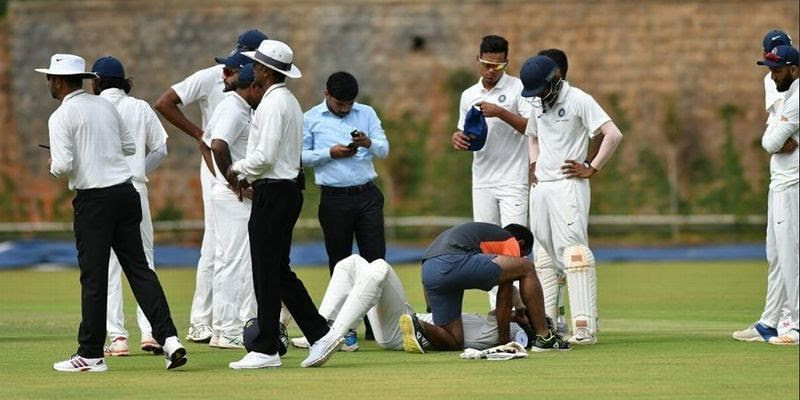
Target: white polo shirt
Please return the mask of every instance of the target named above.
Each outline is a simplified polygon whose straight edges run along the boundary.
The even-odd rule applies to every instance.
[[[529,159],[526,137],[498,117],[486,118],[488,133],[485,145],[481,150],[474,152],[472,167],[472,188],[485,188],[512,185],[528,185],[528,165]],[[483,87],[482,78],[474,85],[464,91],[461,96],[459,111],[458,129],[463,130],[465,117],[470,107],[482,101],[496,104],[515,114],[528,118],[531,112],[531,106],[528,100],[522,97],[523,84],[519,79],[504,73],[493,88],[488,90]]]
[[[172,88],[178,96],[185,107],[197,101],[201,111],[202,127],[204,134],[203,139],[206,140],[209,136],[207,129],[208,123],[216,106],[222,101],[227,94],[223,92],[224,88],[223,73],[224,66],[221,63],[217,65],[197,71],[182,81],[173,85]]]
[[[124,156],[136,154],[135,142],[114,106],[108,101],[98,96],[90,95],[81,90],[77,90],[64,97],[61,104],[50,117],[48,122],[51,159],[50,173],[56,177],[67,176],[70,190],[81,189],[104,188],[122,183],[131,178],[132,173]]]
[[[784,98],[784,94],[778,92],[775,82],[771,79],[771,73],[768,72],[764,78],[765,102],[765,108],[768,114],[767,124],[780,119],[780,113]]]
[[[769,188],[773,191],[781,191],[797,184],[800,180],[800,149],[796,149],[790,154],[776,153],[771,155],[770,164],[770,183]],[[768,125],[765,136],[778,132],[777,127],[783,125],[790,133],[792,138],[796,141],[800,142],[800,122],[799,101],[798,88],[800,80],[796,79],[785,93],[781,93],[784,98],[780,113],[776,120]],[[780,142],[785,142],[786,139],[781,138]]]
[[[245,158],[233,163],[232,170],[244,175],[249,182],[264,178],[273,179],[296,179],[300,168],[302,145],[303,112],[296,98],[288,89],[284,83],[277,83],[268,88],[255,112],[251,123],[250,134]]]
[[[145,161],[147,153],[157,149],[166,143],[167,134],[157,116],[147,102],[130,96],[123,89],[111,88],[101,92],[100,97],[110,101],[118,111],[128,131],[134,138],[137,153],[126,157],[135,182],[144,183],[148,182],[145,171]]]
[[[592,96],[577,88],[571,86],[565,81],[554,105],[545,112],[542,107],[534,107],[526,128],[526,135],[537,137],[540,151],[536,166],[536,177],[541,182],[561,180],[565,178],[561,168],[567,160],[573,160],[582,163],[586,160],[590,138],[594,137],[596,130],[611,119],[594,99]]]
[[[235,92],[231,92],[215,109],[209,122],[208,129],[210,133],[210,139],[207,144],[210,146],[211,141],[215,139],[224,141],[228,146],[230,153],[232,163],[244,158],[246,155],[251,119],[251,107],[240,95]],[[228,185],[227,181],[214,160],[215,179],[219,184]]]

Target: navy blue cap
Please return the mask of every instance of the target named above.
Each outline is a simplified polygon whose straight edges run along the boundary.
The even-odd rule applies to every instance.
[[[488,127],[484,116],[481,111],[476,106],[470,107],[470,108],[465,117],[463,132],[469,138],[470,144],[468,150],[473,151],[481,150],[484,146],[488,135]]]
[[[779,45],[771,50],[770,52],[764,54],[764,59],[757,61],[757,65],[762,65],[770,67],[779,67],[787,65],[800,65],[800,56],[797,49],[789,45]]]
[[[763,40],[763,48],[765,53],[770,51],[777,46],[782,45],[792,45],[792,41],[790,36],[784,32],[780,30],[772,30],[766,34]]]
[[[251,29],[241,34],[238,38],[236,46],[239,51],[253,51],[257,49],[262,41],[268,39],[267,35],[257,29]]]
[[[243,82],[250,83],[254,81],[254,67],[252,62],[242,66],[239,72],[238,82]]]
[[[548,57],[539,55],[529,58],[522,66],[520,72],[520,78],[524,87],[521,93],[522,97],[532,97],[537,96],[543,92],[548,84],[553,80],[558,67],[554,61]]]
[[[215,61],[220,64],[224,64],[225,67],[239,69],[244,65],[253,62],[253,60],[246,56],[242,52],[234,51],[226,57],[215,57]]]
[[[125,79],[124,69],[122,63],[117,59],[111,56],[107,56],[97,59],[92,67],[91,71],[102,77],[119,78]]]

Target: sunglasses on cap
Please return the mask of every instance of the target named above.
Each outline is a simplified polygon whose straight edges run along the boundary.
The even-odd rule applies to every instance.
[[[782,63],[785,61],[784,58],[777,54],[772,52],[765,52],[763,58],[766,60]]]
[[[490,70],[501,71],[503,70],[507,67],[508,61],[500,62],[495,62],[489,61],[479,58],[477,58],[477,60],[483,69]]]

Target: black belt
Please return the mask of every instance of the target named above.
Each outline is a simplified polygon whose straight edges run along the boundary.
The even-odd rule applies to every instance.
[[[288,183],[297,184],[296,179],[279,179],[267,178],[264,178],[253,181],[251,185],[254,188],[260,187],[264,185],[273,184],[284,184]]]
[[[118,188],[122,187],[126,185],[131,185],[131,180],[130,178],[125,181],[121,183],[114,185],[100,188],[78,189],[75,190],[79,193],[89,193],[102,191],[110,189]]]
[[[372,181],[368,181],[367,183],[361,185],[345,187],[338,187],[321,185],[321,191],[323,192],[335,194],[356,194],[365,192],[372,189],[376,187]]]

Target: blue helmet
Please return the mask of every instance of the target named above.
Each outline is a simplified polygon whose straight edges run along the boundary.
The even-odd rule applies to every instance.
[[[533,97],[538,96],[549,86],[555,82],[556,78],[556,72],[558,68],[554,61],[545,56],[534,56],[525,61],[520,70],[520,78],[523,84],[524,88],[521,94],[524,97]]]

